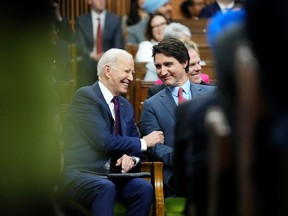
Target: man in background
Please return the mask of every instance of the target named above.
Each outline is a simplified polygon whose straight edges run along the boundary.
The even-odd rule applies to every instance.
[[[121,17],[118,16],[106,10],[106,0],[86,0],[91,10],[87,14],[81,15],[76,19],[76,36],[77,50],[78,56],[82,59],[78,63],[78,78],[77,83],[78,87],[91,84],[98,80],[97,73],[97,62],[106,50],[113,48],[123,48],[123,42],[121,22]],[[100,23],[100,28],[97,27]]]

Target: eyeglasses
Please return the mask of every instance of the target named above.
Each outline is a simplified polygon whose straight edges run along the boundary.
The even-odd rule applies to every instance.
[[[162,23],[152,26],[151,27],[152,29],[161,27],[165,25],[167,25],[167,23],[166,22],[162,22]]]

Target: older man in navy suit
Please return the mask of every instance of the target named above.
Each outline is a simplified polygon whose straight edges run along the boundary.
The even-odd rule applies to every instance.
[[[89,85],[93,83],[98,79],[97,74],[97,63],[99,59],[103,54],[106,50],[113,48],[123,48],[123,39],[121,23],[121,17],[114,14],[106,10],[106,0],[87,0],[89,7],[90,5],[91,11],[88,13],[77,17],[76,22],[76,34],[77,50],[78,54],[83,60],[79,62],[78,79],[78,86]],[[101,27],[102,43],[101,42],[102,47],[98,47],[96,43],[97,39],[98,25],[99,23]]]
[[[203,95],[209,94],[215,91],[215,86],[210,86],[191,83],[186,73],[189,71],[189,61],[190,59],[188,51],[183,42],[174,38],[168,38],[163,40],[156,45],[153,46],[153,52],[154,62],[159,78],[165,83],[166,87],[155,95],[145,100],[139,124],[138,124],[141,135],[146,135],[155,130],[160,130],[164,132],[165,138],[165,145],[156,145],[148,150],[152,160],[164,161],[164,196],[176,196],[174,189],[173,171],[174,137],[174,128],[176,121],[176,109],[179,102],[179,99],[190,100]],[[183,90],[182,95],[178,93],[180,88]]]
[[[133,56],[124,50],[115,48],[107,51],[101,58],[98,63],[98,72],[99,80],[92,85],[79,88],[75,94],[69,107],[63,130],[64,154],[64,184],[66,193],[68,197],[91,208],[92,216],[113,216],[113,209],[115,201],[123,203],[127,208],[127,215],[135,215],[148,216],[153,198],[153,189],[152,184],[143,178],[119,179],[108,179],[91,172],[111,172],[113,166],[113,171],[125,173],[134,171],[140,162],[140,157],[143,152],[152,147],[157,143],[164,143],[163,131],[154,131],[140,139],[139,133],[134,120],[134,111],[132,106],[125,98],[119,95],[126,93],[129,86],[133,80],[134,66]],[[116,103],[120,112],[114,111]],[[117,130],[117,125],[121,127]]]

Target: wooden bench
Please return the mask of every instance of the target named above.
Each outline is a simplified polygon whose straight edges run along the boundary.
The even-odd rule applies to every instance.
[[[212,49],[210,45],[206,44],[198,44],[198,47],[197,45],[200,55],[200,59],[206,62],[206,61],[210,62],[215,61],[214,55]]]
[[[214,63],[210,62],[206,62],[206,65],[203,65],[202,68],[202,73],[207,74],[210,78],[210,83],[213,84],[217,84],[217,75],[215,70],[215,66]]]
[[[147,93],[150,86],[154,85],[155,81],[146,81],[138,79],[136,79],[135,82],[135,91],[134,89],[135,99],[133,104],[135,111],[135,121],[137,124],[140,119],[140,117],[144,100],[147,98]]]
[[[146,72],[146,66],[147,62],[135,62],[135,69],[134,80],[130,85],[128,89],[127,94],[124,95],[127,100],[133,105],[134,105],[135,97],[135,80],[138,79],[143,80],[145,76]]]
[[[133,57],[135,59],[136,54],[138,50],[138,44],[136,44],[128,43],[125,49],[126,49],[126,51],[130,53]],[[125,42],[124,44],[126,44]]]
[[[206,33],[207,25],[209,19],[203,18],[197,20],[193,19],[181,19],[175,20],[173,21],[178,22],[188,27],[190,30],[192,34],[192,36],[193,38],[193,34],[202,33]]]

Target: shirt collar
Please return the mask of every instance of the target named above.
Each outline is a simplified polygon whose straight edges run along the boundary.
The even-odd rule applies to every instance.
[[[106,10],[104,10],[99,14],[97,13],[93,10],[91,10],[92,18],[93,20],[97,20],[98,17],[100,17],[101,21],[105,19]]]
[[[100,81],[99,82],[99,86],[102,93],[107,104],[111,103],[112,100],[114,96],[112,94],[106,86]]]
[[[168,85],[168,87],[174,96],[177,97],[178,95],[178,91],[180,87],[182,87],[184,91],[184,94],[189,94],[190,88],[190,81],[188,78],[187,81],[181,86],[173,87],[169,87]]]
[[[218,1],[217,2],[222,12],[223,11],[226,9],[227,10],[228,9],[232,9],[234,7],[235,3],[234,1],[233,1],[227,5],[224,5],[222,2]]]

